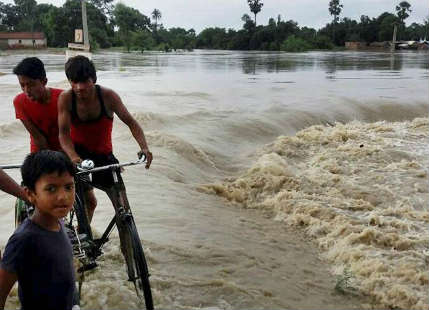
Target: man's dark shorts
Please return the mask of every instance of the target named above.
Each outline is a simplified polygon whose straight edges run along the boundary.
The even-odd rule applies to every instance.
[[[120,163],[112,153],[105,155],[107,154],[98,154],[91,152],[80,146],[75,146],[75,150],[82,160],[89,159],[93,161],[96,167],[103,166]],[[92,183],[96,186],[100,186],[104,188],[110,188],[114,184],[112,172],[111,170],[106,170],[104,171],[96,172],[92,174]],[[85,186],[85,190],[89,190],[93,188],[89,186]]]

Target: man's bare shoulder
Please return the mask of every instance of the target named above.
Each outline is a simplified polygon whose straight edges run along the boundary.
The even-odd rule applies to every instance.
[[[106,87],[100,86],[103,99],[109,110],[114,110],[114,108],[113,107],[117,105],[121,100],[119,96],[115,91],[111,89]]]
[[[71,105],[72,97],[72,91],[70,88],[69,90],[65,90],[62,92],[61,93],[58,98],[58,104],[61,106],[67,106]]]
[[[114,90],[100,85],[101,92],[103,96],[103,99],[107,99],[113,97],[118,97],[118,95]]]

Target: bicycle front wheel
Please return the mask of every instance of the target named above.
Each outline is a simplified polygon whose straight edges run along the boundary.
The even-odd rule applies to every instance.
[[[144,296],[145,304],[147,310],[154,310],[152,296],[149,279],[149,275],[147,263],[144,254],[143,249],[133,217],[130,216],[125,219],[121,225],[118,225],[118,229],[120,230],[122,251],[126,261],[129,280],[134,282],[137,294],[140,297]]]

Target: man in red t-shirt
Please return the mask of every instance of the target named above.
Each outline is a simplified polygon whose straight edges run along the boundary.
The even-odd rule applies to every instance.
[[[20,119],[27,130],[30,134],[31,140],[31,152],[36,152],[42,149],[62,150],[58,138],[59,134],[58,129],[58,110],[57,106],[58,98],[62,90],[48,87],[46,86],[47,82],[46,73],[42,61],[36,57],[29,57],[24,59],[14,68],[13,73],[17,75],[23,93],[16,96],[13,102],[15,109],[17,119]]]

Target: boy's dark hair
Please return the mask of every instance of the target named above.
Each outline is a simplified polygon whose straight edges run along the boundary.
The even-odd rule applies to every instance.
[[[92,61],[86,57],[81,55],[77,55],[79,56],[72,57],[68,59],[65,65],[65,72],[68,79],[73,82],[86,82],[90,77],[95,84],[97,79],[95,67]]]
[[[46,73],[43,62],[38,58],[36,57],[27,57],[29,58],[25,58],[14,67],[13,72],[16,75],[20,75],[28,77],[34,79],[45,80],[46,78]]]
[[[71,161],[64,153],[56,151],[47,150],[43,150],[35,153],[30,153],[25,159],[21,168],[21,172],[23,183],[23,185],[27,187],[31,190],[35,190],[35,184],[42,175],[49,174],[56,172],[60,174],[67,172],[72,176],[76,175],[75,174],[75,167]]]

